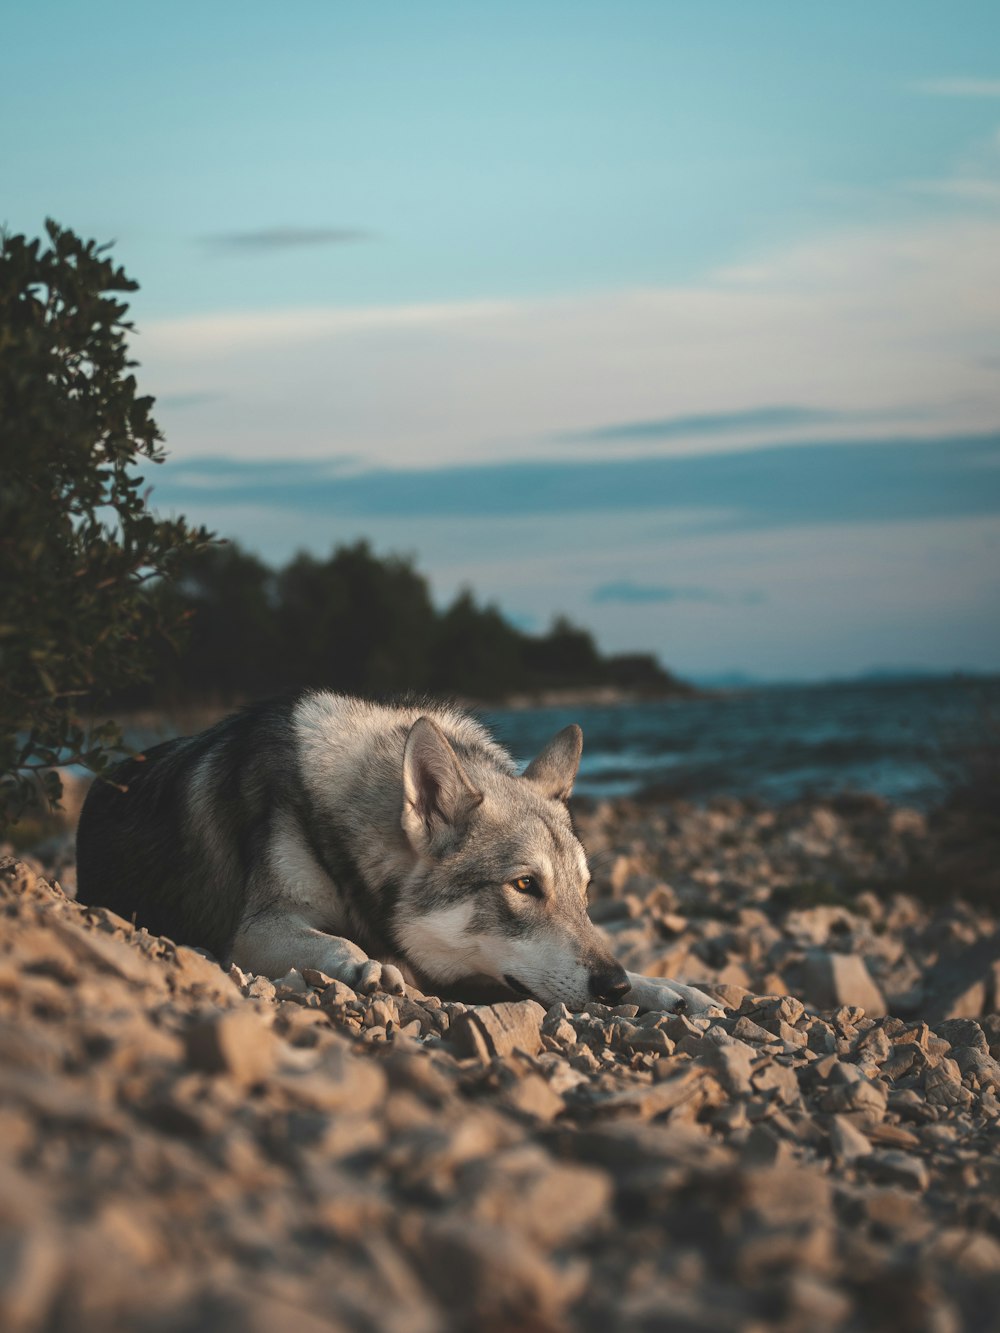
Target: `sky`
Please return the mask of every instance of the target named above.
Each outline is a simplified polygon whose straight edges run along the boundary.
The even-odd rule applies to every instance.
[[[11,230],[38,234],[46,216],[105,241],[142,287],[132,300],[140,388],[154,396],[170,459],[154,476],[154,504],[212,526],[273,561],[367,535],[379,551],[412,553],[442,605],[466,584],[522,625],[542,629],[559,612],[591,627],[606,650],[650,649],[679,673],[702,679],[736,670],[767,679],[815,679],[885,668],[1000,670],[1000,11],[994,3],[715,3],[330,3],[140,6],[96,0],[86,7],[41,0],[6,12],[0,59],[0,220]]]

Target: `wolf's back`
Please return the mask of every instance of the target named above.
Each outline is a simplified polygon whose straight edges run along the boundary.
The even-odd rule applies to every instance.
[[[109,776],[93,783],[84,804],[77,832],[77,898],[82,904],[107,906],[120,916],[178,943],[197,944],[223,958],[235,931],[245,902],[238,885],[206,882],[205,861],[194,842],[190,822],[190,782],[200,756],[190,740],[180,738],[149,749],[142,758],[128,760]]]

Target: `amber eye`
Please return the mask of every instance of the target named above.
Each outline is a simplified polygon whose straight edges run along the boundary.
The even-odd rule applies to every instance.
[[[519,892],[536,896],[541,897],[541,889],[536,877],[529,875],[523,875],[518,877],[512,882],[512,886]]]

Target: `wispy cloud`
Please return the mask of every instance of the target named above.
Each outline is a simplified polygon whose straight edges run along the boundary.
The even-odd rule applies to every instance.
[[[180,392],[161,395],[157,397],[156,402],[157,407],[176,411],[196,408],[216,402],[225,397],[222,393],[207,391]]]
[[[693,586],[678,586],[638,583],[628,578],[602,584],[592,591],[591,600],[596,603],[613,602],[631,604],[673,603],[678,601],[719,603],[725,600],[722,594],[709,588]]]
[[[684,586],[640,583],[630,579],[621,579],[603,584],[593,589],[590,599],[595,604],[616,603],[636,606],[654,604],[697,603],[716,605],[759,605],[766,600],[764,593],[756,589],[745,590],[729,593],[714,588],[702,586]]]
[[[283,226],[214,235],[203,238],[203,242],[214,250],[221,251],[251,253],[264,253],[291,249],[356,243],[372,239],[374,234],[366,229],[337,227],[308,227]]]
[[[856,420],[862,414],[789,405],[774,405],[720,413],[704,413],[681,415],[664,418],[611,424],[587,431],[562,434],[555,437],[565,442],[602,444],[615,441],[630,442],[760,431],[767,432],[826,425]]]
[[[912,85],[915,91],[934,96],[966,98],[1000,98],[1000,79],[989,79],[970,77],[945,77],[919,81]]]
[[[924,222],[833,234],[759,259],[740,273],[721,272],[697,285],[596,292],[543,298],[229,311],[146,324],[138,341],[145,382],[166,393],[218,390],[227,394],[225,423],[190,412],[190,426],[170,434],[174,454],[237,452],[248,458],[273,456],[276,439],[289,440],[300,457],[355,450],[374,465],[538,458],[540,451],[594,453],[602,441],[592,433],[622,424],[637,433],[607,447],[618,452],[695,454],[756,445],[766,435],[796,445],[793,431],[820,430],[829,438],[992,430],[1000,419],[1000,385],[983,360],[995,355],[1000,303],[1000,218],[961,201]]]
[[[239,462],[230,458],[170,461],[156,477],[155,503],[184,508],[210,500],[215,510],[193,515],[225,526],[223,508],[250,505],[297,514],[322,514],[334,519],[535,516],[612,513],[683,514],[692,531],[743,532],[809,526],[1000,514],[1000,434],[935,439],[800,444],[714,454],[412,468],[360,469],[352,459]],[[636,599],[663,600],[664,589],[631,584]],[[616,591],[628,596],[629,586],[619,582]]]

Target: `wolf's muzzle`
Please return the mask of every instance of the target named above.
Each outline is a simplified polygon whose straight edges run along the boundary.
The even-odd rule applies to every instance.
[[[611,1004],[618,1003],[631,988],[626,972],[620,965],[613,968],[591,973],[588,979],[589,994],[597,1000]]]

